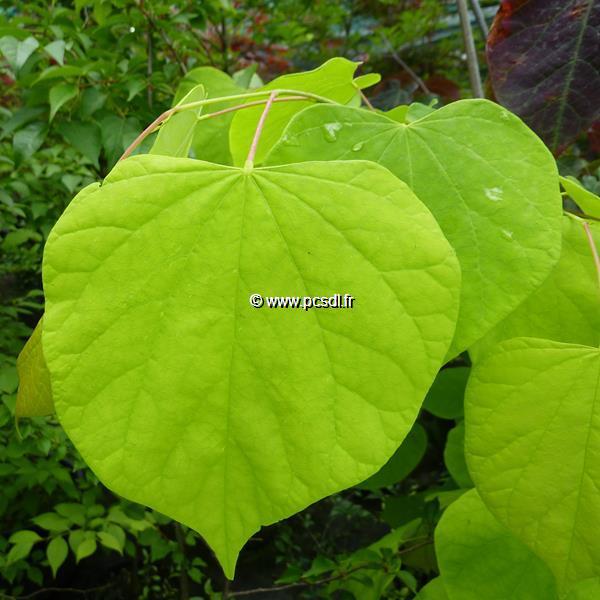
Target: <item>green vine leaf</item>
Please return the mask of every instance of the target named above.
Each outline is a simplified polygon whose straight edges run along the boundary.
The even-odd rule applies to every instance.
[[[331,59],[316,69],[311,71],[284,75],[273,80],[258,90],[287,89],[313,93],[343,104],[351,100],[358,91],[352,78],[359,64],[340,57]],[[239,111],[233,118],[229,133],[229,141],[234,164],[241,167],[245,162],[263,107],[260,106]],[[258,164],[263,161],[268,152],[280,137],[285,127],[294,115],[315,102],[309,101],[295,101],[276,104],[272,107],[261,137],[261,142],[254,161]]]
[[[490,513],[475,490],[470,490],[448,507],[442,517],[435,531],[435,544],[439,567],[448,600],[542,600],[557,600],[556,588],[553,576],[547,566]]]
[[[598,382],[600,374],[600,351],[596,348],[531,338],[518,338],[503,342],[480,363],[473,368],[466,395],[466,450],[470,473],[484,501],[494,515],[547,563],[554,573],[562,594],[578,581],[600,575],[600,540],[593,524],[600,520],[600,459],[600,404]]]
[[[594,261],[589,242],[581,222],[564,215],[562,225],[562,245],[561,256],[557,265],[548,278],[536,292],[481,340],[469,349],[469,355],[473,361],[477,361],[494,349],[500,341],[516,337],[534,337],[591,346],[598,346],[600,342],[600,295]],[[600,224],[591,223],[590,228],[600,248]]]
[[[430,213],[409,189],[384,168],[365,161],[304,164],[249,170],[153,155],[141,155],[120,162],[97,190],[73,200],[49,236],[44,256],[43,275],[47,305],[42,338],[58,417],[79,451],[104,484],[126,498],[144,503],[200,532],[214,550],[228,577],[232,578],[239,549],[261,526],[289,516],[320,498],[365,480],[387,461],[410,430],[423,399],[446,355],[456,324],[460,276],[457,258]],[[349,292],[356,300],[354,309],[332,310],[255,309],[249,302],[250,294],[315,296]]]
[[[266,160],[269,165],[315,160],[367,159],[377,162],[406,182],[433,213],[458,256],[463,276],[459,321],[449,357],[455,356],[470,346],[510,313],[541,285],[556,263],[560,253],[560,221],[562,208],[555,161],[545,146],[519,119],[494,103],[482,100],[465,100],[448,105],[407,125],[373,112],[348,107],[321,105],[308,108],[294,118]]]

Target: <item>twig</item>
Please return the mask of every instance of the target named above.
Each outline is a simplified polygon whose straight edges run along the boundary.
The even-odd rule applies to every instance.
[[[323,585],[335,581],[346,578],[353,573],[360,570],[373,568],[372,562],[358,565],[352,568],[334,575],[318,580],[313,581],[303,580],[297,582],[279,586],[256,588],[247,590],[233,591],[228,591],[228,598],[248,596],[260,593],[274,593],[294,589],[301,587],[310,587]],[[405,554],[412,551],[431,544],[432,541],[429,537],[427,540],[415,545],[398,551],[397,555]]]
[[[152,27],[152,28],[156,29],[163,40],[173,59],[179,67],[182,74],[185,75],[187,71],[185,64],[179,56],[171,40],[162,27],[156,23],[156,21],[152,14],[145,9],[143,0],[141,0],[137,5],[140,11]]]
[[[458,7],[468,65],[469,75],[473,96],[476,98],[482,98],[484,97],[477,55],[466,0],[457,0]]]
[[[270,95],[264,109],[258,122],[252,142],[245,163],[245,168],[252,168],[259,140],[267,117],[273,103],[277,95],[277,91],[273,91]]]
[[[47,593],[57,592],[83,595],[84,597],[88,594],[104,591],[109,589],[115,587],[116,583],[112,582],[111,583],[92,588],[84,589],[65,587],[46,587],[26,595],[16,596],[8,595],[0,592],[0,599],[5,600],[29,600]]]
[[[583,221],[583,226],[586,233],[594,260],[598,280],[599,290],[600,288],[600,258],[589,224],[585,221]]]
[[[359,93],[362,99],[366,105],[370,110],[374,111],[376,110],[369,100],[367,96],[365,94],[361,89],[358,89]]]
[[[413,80],[417,85],[425,94],[430,95],[431,93],[427,86],[426,86],[424,82],[416,73],[399,55],[393,47],[391,43],[385,34],[386,33],[381,33],[382,38],[387,47],[392,57],[407,73]]]
[[[147,40],[147,76],[148,80],[147,95],[147,100],[149,109],[152,109],[153,101],[153,88],[152,84],[153,64],[153,56],[152,33],[153,26],[152,21],[149,20],[146,32]],[[140,4],[140,8],[143,7],[144,0],[142,0]]]
[[[140,133],[125,151],[118,161],[120,161],[130,156],[137,146],[147,137],[157,129],[159,125],[171,116],[176,113],[184,110],[188,110],[206,105],[237,99],[253,98],[263,96],[272,93],[271,91],[257,91],[231,96],[204,99],[186,104],[180,104],[173,107],[162,113],[148,126]],[[278,94],[292,94],[295,100],[312,100],[335,104],[335,102],[326,98],[311,93],[292,90],[274,90]],[[263,103],[262,102],[254,103],[242,104],[223,111],[219,111],[197,118],[202,121],[205,118],[211,118],[232,110],[239,110]],[[283,98],[276,98],[277,102],[289,100],[290,96]]]
[[[479,27],[485,40],[487,38],[489,31],[485,17],[480,5],[479,0],[471,0],[471,4]]]

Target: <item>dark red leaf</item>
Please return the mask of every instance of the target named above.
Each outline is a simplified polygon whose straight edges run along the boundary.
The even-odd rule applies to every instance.
[[[600,118],[600,2],[596,0],[504,0],[493,23],[487,43],[487,54],[492,86],[499,102],[522,117],[542,138],[555,153],[559,153]]]

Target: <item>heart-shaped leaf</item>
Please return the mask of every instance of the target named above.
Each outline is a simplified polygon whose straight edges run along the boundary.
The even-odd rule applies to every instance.
[[[455,355],[466,349],[512,311],[544,281],[559,258],[561,203],[556,166],[552,156],[536,136],[517,118],[495,104],[480,99],[453,103],[409,124],[400,123],[377,113],[352,108],[320,105],[308,108],[294,118],[267,159],[266,164],[284,164],[306,160],[367,159],[383,165],[408,184],[433,213],[456,252],[461,264],[463,279],[459,320],[450,355]]]
[[[359,64],[337,56],[312,71],[282,75],[258,90],[286,89],[313,93],[343,104],[352,99],[357,93],[357,87],[354,83],[353,76]],[[261,142],[255,157],[256,164],[263,161],[268,152],[279,138],[285,127],[293,116],[311,104],[311,102],[296,101],[276,104],[272,106],[269,116],[262,133]],[[229,133],[231,151],[234,165],[244,165],[252,139],[262,112],[261,106],[240,111],[233,118]]]
[[[598,382],[600,373],[600,351],[596,348],[531,338],[517,338],[504,342],[473,368],[466,394],[466,452],[470,473],[484,501],[494,515],[546,562],[555,574],[561,594],[580,580],[600,576],[600,542],[595,525],[600,521],[600,405]]]
[[[194,160],[145,155],[121,161],[96,191],[74,199],[48,238],[42,267],[47,306],[42,339],[58,417],[86,461],[106,485],[126,498],[147,504],[199,531],[216,553],[228,576],[232,578],[239,549],[258,528],[294,513],[322,497],[366,480],[388,460],[411,428],[424,397],[447,352],[456,322],[460,276],[457,258],[428,210],[402,182],[380,166],[365,161],[305,164],[249,170],[221,166]],[[349,293],[356,299],[353,309],[287,309],[253,308],[249,296],[327,296]]]
[[[493,350],[500,341],[516,337],[535,337],[570,343],[597,346],[600,342],[600,291],[593,256],[587,236],[581,222],[566,216],[563,219],[563,240],[560,261],[542,286],[512,313],[482,339],[469,349],[469,354],[474,361],[480,360],[482,356]],[[600,248],[600,229],[597,224],[591,223],[590,228]]]
[[[557,600],[554,578],[546,565],[504,526],[498,522],[485,506],[475,490],[471,490],[463,495],[446,510],[435,531],[435,544],[442,580],[449,600]]]

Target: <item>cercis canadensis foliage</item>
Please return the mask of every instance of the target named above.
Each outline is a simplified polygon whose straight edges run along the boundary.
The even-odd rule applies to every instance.
[[[413,424],[430,388],[426,409],[445,418],[461,418],[461,407],[447,405],[434,395],[439,378],[451,379],[460,399],[468,376],[464,421],[453,430],[446,458],[456,482],[473,489],[449,506],[434,537],[441,575],[422,592],[426,598],[579,598],[595,588],[600,572],[600,411],[598,400],[600,303],[598,254],[600,199],[569,178],[561,182],[582,213],[564,215],[558,171],[550,150],[520,119],[505,108],[485,100],[461,100],[437,110],[417,105],[399,106],[387,112],[360,107],[362,90],[378,81],[376,74],[355,77],[356,64],[338,57],[312,71],[283,76],[261,87],[244,87],[210,66],[191,70],[183,80],[172,107],[140,135],[104,181],[84,188],[69,205],[49,236],[42,261],[46,312],[19,360],[21,384],[17,413],[21,417],[55,410],[64,429],[100,480],[116,493],[156,509],[198,531],[214,551],[228,578],[232,578],[240,549],[259,528],[292,515],[325,496],[355,485],[368,489],[393,482],[413,454],[424,453],[424,434]],[[349,293],[357,300],[351,310],[273,310],[248,303],[255,292],[265,296],[328,296]],[[473,368],[439,369],[467,350]],[[139,154],[140,143],[158,130],[149,154]]]

